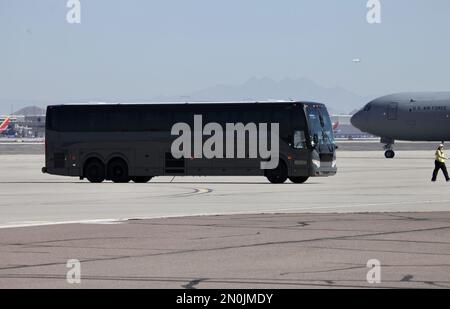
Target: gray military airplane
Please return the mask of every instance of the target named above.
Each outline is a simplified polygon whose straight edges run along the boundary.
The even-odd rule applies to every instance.
[[[365,106],[351,118],[351,123],[356,127],[362,131],[381,137],[381,143],[385,144],[384,148],[386,158],[395,158],[395,153],[393,147],[395,140],[416,141],[434,141],[439,142],[450,141],[450,92],[415,92],[411,93],[402,93],[385,96],[376,99],[370,102]]]

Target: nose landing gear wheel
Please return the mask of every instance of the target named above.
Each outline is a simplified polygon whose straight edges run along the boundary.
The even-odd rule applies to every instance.
[[[395,157],[395,152],[392,150],[387,150],[385,153],[385,157],[389,159],[391,159]]]

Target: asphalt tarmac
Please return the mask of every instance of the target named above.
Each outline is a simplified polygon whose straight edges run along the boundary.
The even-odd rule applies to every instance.
[[[311,178],[304,186],[288,183],[281,185],[272,185],[263,177],[158,177],[147,184],[116,184],[109,182],[94,184],[74,178],[42,174],[40,170],[43,164],[43,155],[0,155],[0,227],[37,225],[98,220],[109,221],[133,218],[152,218],[182,216],[269,213],[330,213],[450,211],[450,192],[443,176],[439,176],[437,183],[431,183],[431,176],[434,165],[434,151],[399,152],[395,160],[386,160],[381,152],[345,152],[341,151],[338,156],[339,171],[337,176],[326,178]]]
[[[178,289],[233,288],[251,289],[306,288],[450,288],[450,212],[435,213],[322,214],[279,214],[215,216],[123,221],[115,224],[76,224],[7,229],[1,230],[0,247],[0,288],[174,288]],[[67,266],[67,262],[73,259],[80,260],[80,284],[70,284],[66,278],[73,265]],[[379,261],[379,283],[369,283],[366,276],[374,269],[366,267],[370,259]]]
[[[450,192],[442,174],[436,184],[430,182],[434,151],[398,151],[396,159],[386,160],[381,152],[372,151],[364,152],[339,150],[339,175],[329,178],[313,178],[303,185],[292,184],[272,185],[263,177],[160,177],[147,184],[92,184],[77,179],[40,174],[43,155],[0,155],[0,287],[125,288],[218,288],[389,287],[450,287],[450,232]],[[70,258],[81,260],[82,285],[71,285],[66,282],[67,262]],[[381,262],[381,284],[370,284],[366,282],[367,263],[372,258]]]

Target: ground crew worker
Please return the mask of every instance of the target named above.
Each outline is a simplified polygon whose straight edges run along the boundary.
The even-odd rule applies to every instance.
[[[435,167],[432,180],[434,182],[436,181],[439,170],[442,170],[447,181],[448,182],[450,181],[445,162],[447,158],[444,153],[444,145],[440,144],[436,152]]]

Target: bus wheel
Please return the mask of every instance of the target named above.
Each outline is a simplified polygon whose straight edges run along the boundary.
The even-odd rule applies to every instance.
[[[84,170],[84,174],[88,181],[92,183],[100,183],[104,181],[105,179],[105,167],[104,165],[100,160],[96,159],[90,159],[86,164]]]
[[[135,183],[148,183],[152,178],[153,177],[141,176],[134,176],[136,177],[131,177],[131,180]]]
[[[108,165],[108,179],[112,180],[115,183],[126,183],[130,181],[130,177],[128,175],[128,168],[127,164],[124,160],[120,159],[113,159]]]
[[[310,177],[290,177],[289,180],[293,183],[298,184],[302,184],[306,182],[309,178]]]
[[[266,176],[269,181],[270,182],[274,184],[280,184],[285,183],[288,177],[288,173],[287,168],[284,162],[280,161],[280,162],[277,168],[272,170],[268,170]]]

